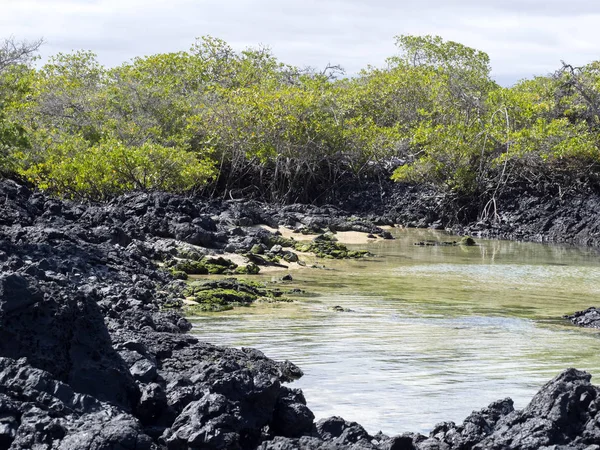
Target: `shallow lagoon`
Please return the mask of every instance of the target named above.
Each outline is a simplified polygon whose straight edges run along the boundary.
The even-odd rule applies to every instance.
[[[600,259],[597,250],[505,241],[479,240],[477,247],[420,247],[412,244],[423,239],[452,240],[459,239],[436,231],[394,229],[395,241],[379,241],[355,248],[367,248],[378,257],[355,261],[320,260],[328,269],[303,269],[293,272],[294,281],[284,286],[303,289],[313,295],[296,298],[296,302],[257,305],[217,314],[207,314],[191,318],[196,336],[218,345],[257,347],[273,359],[289,359],[301,367],[306,376],[290,386],[303,389],[309,405],[318,418],[335,415],[361,423],[372,434],[380,430],[389,434],[411,431],[427,432],[437,423],[444,420],[462,421],[470,412],[500,398],[512,397],[517,408],[524,407],[541,385],[567,366],[589,371],[600,380],[600,332],[572,327],[560,316],[597,304],[600,291]],[[276,273],[251,278],[270,281],[284,274]],[[347,312],[334,312],[330,308],[336,305],[351,309]]]

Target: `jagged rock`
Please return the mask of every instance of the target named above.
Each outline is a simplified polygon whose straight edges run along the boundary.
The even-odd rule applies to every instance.
[[[33,285],[25,275],[11,274],[0,275],[0,314],[4,316],[27,307],[36,303],[43,299],[43,294],[37,287]]]
[[[595,307],[591,307],[585,310],[576,312],[571,315],[564,316],[564,318],[570,319],[572,323],[579,326],[589,328],[600,328],[600,310]]]
[[[312,429],[314,418],[314,414],[310,411],[306,405],[306,401],[301,391],[297,389],[289,389],[285,388],[277,400],[274,412],[272,427],[275,434],[287,437],[298,437],[305,433],[307,433]]]
[[[514,411],[511,399],[507,399],[492,403],[489,407],[472,414],[458,427],[453,422],[439,424],[431,433],[428,442],[424,441],[416,444],[417,448],[427,448],[431,445],[437,445],[450,449],[471,448],[475,450],[493,449],[491,450],[512,449],[530,450],[544,448],[559,448],[564,445],[572,449],[583,449],[600,441],[600,430],[596,418],[600,401],[600,389],[590,383],[590,374],[573,369],[567,369],[541,388],[526,408],[520,411]]]
[[[370,442],[372,439],[370,435],[364,430],[364,428],[355,422],[346,422],[343,418],[336,416],[327,419],[323,419],[317,422],[315,426],[318,434],[323,440],[330,441],[337,441],[341,443],[356,443],[360,441]]]
[[[152,439],[144,433],[140,421],[115,406],[102,402],[91,396],[75,392],[69,385],[54,379],[50,373],[33,367],[24,358],[17,360],[0,357],[0,445],[4,448],[16,449],[48,448],[73,449],[91,448],[104,449],[129,449],[152,450],[157,448]]]
[[[170,429],[164,437],[167,444],[167,448],[177,450],[191,448],[217,449],[232,448],[241,448],[243,443],[247,445],[252,443],[245,441],[249,437],[244,434],[244,423],[240,416],[239,407],[222,394],[206,393],[203,397],[188,404],[177,418]],[[253,436],[255,440],[259,436]]]
[[[101,400],[113,403],[129,410],[136,404],[139,394],[132,377],[124,363],[113,348],[101,314],[93,299],[85,297],[79,293],[67,290],[63,293],[43,296],[39,287],[25,277],[14,274],[3,277],[0,283],[5,287],[0,294],[0,305],[14,305],[14,297],[24,296],[29,300],[18,309],[10,308],[0,310],[0,355],[14,358],[27,357],[31,364],[52,373],[57,379],[67,383],[79,392],[90,394]]]

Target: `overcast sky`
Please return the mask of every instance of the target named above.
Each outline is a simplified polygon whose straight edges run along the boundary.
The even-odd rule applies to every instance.
[[[221,38],[237,49],[263,44],[269,46],[281,61],[298,66],[324,67],[327,63],[341,64],[350,76],[368,65],[383,66],[385,58],[395,53],[394,36],[402,34],[435,34],[487,52],[490,56],[495,79],[503,85],[509,85],[521,78],[550,73],[559,67],[561,60],[577,65],[600,59],[600,0],[267,0],[0,0],[0,39],[12,36],[18,40],[44,38],[42,56],[79,49],[93,50],[103,64],[115,66],[136,56],[189,49],[197,36],[210,35]]]

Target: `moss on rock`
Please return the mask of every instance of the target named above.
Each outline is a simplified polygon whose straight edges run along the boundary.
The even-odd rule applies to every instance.
[[[258,244],[254,244],[250,250],[250,253],[258,255],[258,254],[262,254],[264,253],[264,249],[262,245]]]
[[[190,275],[194,275],[207,274],[209,273],[208,269],[203,261],[198,261],[183,259],[185,260],[177,260],[171,268],[172,272],[183,272]]]
[[[333,236],[324,234],[316,237],[310,242],[297,242],[294,247],[296,251],[305,252],[310,252],[321,258],[337,259],[356,258],[360,258],[371,255],[368,251],[362,250],[350,250],[344,245],[337,242]]]
[[[255,282],[243,281],[232,278],[226,278],[224,279],[190,283],[185,291],[185,295],[188,302],[186,309],[192,313],[195,311],[224,311],[239,306],[248,306],[258,300],[271,302],[280,301],[291,301],[282,297],[283,292],[277,289],[268,289],[264,284]]]
[[[221,257],[211,258],[205,257],[198,261],[189,259],[175,260],[168,264],[171,274],[178,279],[185,279],[182,274],[193,275],[204,275],[211,274],[215,275],[222,274],[255,274],[259,273],[260,269],[256,264],[250,263],[245,266],[239,266],[228,259]]]
[[[176,279],[181,280],[186,280],[188,279],[188,275],[186,272],[179,270],[171,269],[170,272],[172,276]]]
[[[260,267],[254,263],[250,263],[245,266],[239,266],[235,269],[235,273],[240,274],[258,274],[260,271]]]

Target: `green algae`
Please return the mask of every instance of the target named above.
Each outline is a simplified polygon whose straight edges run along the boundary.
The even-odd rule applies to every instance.
[[[256,274],[260,272],[260,268],[256,264],[250,263],[244,266],[239,266],[228,259],[222,257],[212,258],[205,257],[200,260],[181,259],[172,261],[168,264],[171,274],[178,279],[188,279],[182,274],[191,275],[196,275],[249,274]]]
[[[248,306],[256,301],[271,302],[287,302],[292,300],[283,297],[283,292],[275,288],[269,288],[263,283],[254,282],[232,278],[224,278],[226,279],[193,282],[188,285],[184,293],[187,301],[186,310],[192,314],[195,312],[210,312],[223,311],[242,306]]]
[[[362,258],[366,256],[370,256],[369,252],[365,250],[350,250],[344,245],[338,242],[333,234],[327,233],[318,236],[309,242],[296,242],[294,247],[297,251],[309,253],[314,253],[317,257],[329,259],[349,259]]]

